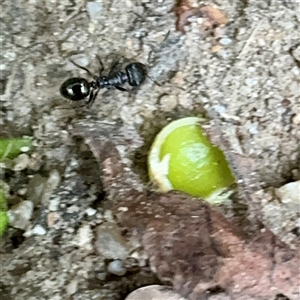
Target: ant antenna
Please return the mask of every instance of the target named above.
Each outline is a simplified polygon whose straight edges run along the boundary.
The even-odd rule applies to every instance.
[[[170,30],[169,30],[161,43],[160,46],[167,40],[170,34]]]
[[[152,77],[148,75],[146,75],[150,80],[156,84],[156,85],[161,87],[162,85],[159,83]]]
[[[101,59],[97,54],[96,57],[100,65],[99,72],[100,77],[105,68]]]
[[[70,59],[69,61],[78,68],[79,68],[85,71],[92,77],[94,77],[94,75],[86,68],[81,66],[74,61]]]
[[[145,18],[143,17],[139,14],[133,11],[129,11],[138,17],[136,18],[139,19],[141,21],[145,21]]]
[[[147,61],[149,65],[150,59],[151,57],[153,52],[157,53],[159,50],[155,49],[155,47],[154,46],[150,44],[149,46],[151,49],[151,51],[149,52]],[[170,34],[170,29],[165,36],[163,40],[159,45],[159,49],[160,49],[165,42],[168,38]]]

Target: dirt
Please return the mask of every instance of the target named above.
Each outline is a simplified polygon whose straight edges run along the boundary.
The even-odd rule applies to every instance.
[[[122,161],[133,175],[131,185],[137,190],[147,189],[146,154],[155,135],[167,122],[180,117],[195,115],[219,121],[226,136],[237,152],[251,159],[255,164],[256,178],[254,191],[260,190],[268,205],[264,206],[265,215],[272,219],[272,213],[265,211],[282,205],[270,190],[300,179],[299,122],[300,116],[300,4],[295,1],[227,1],[206,3],[218,8],[229,20],[226,26],[204,30],[201,15],[191,16],[182,33],[176,30],[175,0],[156,1],[136,0],[87,2],[83,1],[4,1],[2,6],[1,35],[2,41],[0,82],[1,136],[6,137],[34,136],[35,149],[28,169],[18,172],[7,170],[1,173],[10,186],[12,202],[31,199],[18,191],[28,186],[31,178],[38,174],[47,179],[53,170],[60,172],[61,182],[47,201],[35,199],[35,211],[27,232],[39,224],[47,230],[43,236],[23,236],[24,232],[10,228],[1,241],[1,255],[2,273],[0,285],[2,299],[104,299],[119,300],[138,287],[159,282],[141,254],[129,256],[124,262],[127,271],[124,276],[117,276],[106,271],[109,260],[95,251],[94,236],[97,226],[113,219],[105,188],[100,178],[103,174],[90,150],[74,132],[78,126],[97,128],[117,145]],[[121,92],[114,89],[101,91],[92,108],[76,108],[59,94],[60,84],[69,77],[78,76],[87,78],[87,74],[69,63],[70,58],[97,74],[99,68],[95,55],[100,55],[108,72],[110,65],[118,58],[149,64],[150,74],[162,86],[157,86],[149,79],[133,93]],[[273,224],[272,230],[291,237],[286,241],[292,248],[299,240],[299,216],[284,208],[285,215],[278,219],[292,222],[285,231],[283,224]],[[157,49],[148,63],[147,59],[152,45]],[[49,209],[49,202],[57,199],[57,209]],[[199,1],[189,1],[193,9],[203,3]],[[169,38],[159,47],[160,42],[169,30]],[[87,214],[89,207],[95,209],[95,215]]]

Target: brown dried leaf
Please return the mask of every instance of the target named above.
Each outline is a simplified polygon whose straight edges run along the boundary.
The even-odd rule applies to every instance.
[[[198,8],[192,8],[189,2],[189,0],[177,0],[175,5],[172,11],[175,12],[176,18],[176,30],[185,33],[184,26],[188,24],[189,24],[188,18],[193,17],[191,16],[196,16],[200,14],[200,12]]]
[[[231,295],[231,299],[273,299],[278,294],[283,294],[293,300],[300,296],[298,289],[299,279],[299,257],[268,231],[263,232],[250,241],[246,233],[240,232],[218,212],[214,210],[206,203],[202,201],[195,201],[187,196],[175,192],[162,195],[152,195],[148,197],[143,194],[118,204],[115,208],[115,212],[120,225],[133,234],[141,239],[143,245],[149,256],[151,268],[161,280],[172,282],[174,290],[191,300],[209,299],[210,291],[220,289]]]
[[[175,12],[176,18],[176,29],[181,32],[185,34],[184,26],[190,23],[189,22],[188,19],[193,16],[203,17],[204,19],[203,27],[206,29],[209,28],[213,28],[227,24],[228,20],[222,12],[218,9],[209,5],[205,5],[199,8],[194,8],[190,5],[189,0],[178,0],[172,11]]]
[[[208,6],[203,6],[199,9],[206,22],[206,26],[209,27],[216,27],[221,25],[225,26],[228,22],[228,18],[218,9],[214,7],[207,5]]]

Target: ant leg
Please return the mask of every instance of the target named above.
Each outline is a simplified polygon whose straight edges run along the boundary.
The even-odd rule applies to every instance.
[[[97,89],[97,90],[94,94],[93,91],[91,93],[89,99],[86,103],[87,108],[91,108],[94,103],[97,96],[100,90],[101,89]]]
[[[92,77],[93,77],[93,75],[88,69],[77,64],[77,63],[70,59],[69,61],[78,68],[79,68],[85,71]]]
[[[121,91],[123,91],[130,92],[128,90],[124,88],[119,86],[115,86],[115,88]]]
[[[100,77],[101,75],[104,70],[105,69],[101,59],[97,54],[96,57],[100,65],[99,73]]]
[[[168,38],[170,34],[170,30],[169,30],[162,41],[159,45],[159,49],[157,51],[157,48],[156,50],[154,46],[150,44],[149,47],[151,48],[151,52],[150,50],[147,61],[148,63],[149,64],[152,53],[155,52],[155,53],[159,51],[162,46]]]
[[[79,108],[82,108],[86,106],[86,102],[85,104],[78,106],[71,107],[77,109]]]
[[[160,46],[167,40],[170,35],[170,30],[169,30],[161,43]]]
[[[149,46],[151,49],[148,55],[147,63],[149,64],[150,62],[151,57],[154,51],[156,54],[157,51],[153,45],[151,44],[149,44]]]
[[[112,65],[110,70],[108,76],[112,75],[116,68],[119,64],[118,60],[117,62],[116,60]]]

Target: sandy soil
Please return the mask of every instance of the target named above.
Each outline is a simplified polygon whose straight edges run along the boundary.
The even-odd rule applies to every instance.
[[[27,199],[29,194],[20,195],[19,190],[28,186],[30,180],[38,174],[47,179],[55,170],[60,178],[55,196],[64,209],[59,211],[60,222],[49,229],[49,201],[40,195],[32,196],[36,206],[30,229],[38,223],[48,230],[46,235],[24,239],[21,233],[10,229],[2,242],[1,260],[3,274],[0,285],[2,299],[53,299],[123,299],[131,291],[140,286],[159,282],[141,260],[124,259],[127,270],[125,277],[107,273],[106,266],[110,259],[96,254],[92,244],[95,227],[105,221],[111,221],[111,216],[102,201],[104,196],[102,185],[96,179],[101,175],[87,148],[81,142],[72,140],[71,133],[76,124],[98,122],[106,129],[120,127],[136,141],[118,147],[128,164],[143,181],[146,177],[145,160],[147,150],[156,133],[169,121],[184,116],[196,115],[220,119],[236,150],[254,160],[258,177],[258,184],[272,198],[272,189],[300,179],[299,163],[300,89],[300,4],[295,1],[214,1],[230,20],[224,29],[216,30],[213,35],[200,29],[202,18],[192,17],[184,35],[175,29],[175,15],[171,11],[175,1],[171,0],[77,1],[4,1],[2,6],[1,35],[2,42],[0,83],[1,134],[6,137],[28,135],[34,137],[36,147],[34,161],[28,169],[17,173],[5,172],[15,201]],[[163,86],[156,86],[150,79],[132,94],[115,90],[101,91],[92,109],[75,109],[59,93],[59,87],[64,80],[73,76],[87,77],[85,72],[74,67],[67,59],[71,58],[96,73],[99,67],[95,55],[101,56],[107,70],[116,59],[123,58],[146,63],[152,45],[157,46],[170,29],[170,36],[149,62],[150,75]],[[269,221],[275,231],[283,236],[289,235],[288,242],[294,241],[298,233],[294,230],[298,215],[288,209],[274,222]],[[281,209],[279,202],[273,202],[264,210]],[[92,206],[97,212],[90,217],[85,210]],[[282,220],[292,220],[286,229]],[[265,212],[267,217],[272,219],[272,213]],[[72,211],[72,205],[80,208]],[[56,218],[56,210],[50,217]],[[191,1],[196,6],[201,2]],[[87,242],[81,241],[87,235]]]

